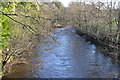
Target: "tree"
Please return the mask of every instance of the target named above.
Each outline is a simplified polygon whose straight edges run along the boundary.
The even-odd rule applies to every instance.
[[[120,2],[119,0],[118,7],[118,26],[117,33],[117,37],[116,41],[119,45],[120,43]]]

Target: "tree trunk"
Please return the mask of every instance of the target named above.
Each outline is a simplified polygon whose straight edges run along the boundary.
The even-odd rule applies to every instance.
[[[110,36],[112,33],[112,0],[110,3],[110,7],[108,4],[109,8],[109,22],[110,32]]]
[[[120,1],[118,4],[118,25],[117,36],[116,43],[120,44]]]

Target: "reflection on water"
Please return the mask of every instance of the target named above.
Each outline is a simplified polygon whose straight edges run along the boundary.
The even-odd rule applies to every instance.
[[[69,28],[56,28],[55,32],[53,34],[43,41],[39,43],[39,47],[37,52],[37,56],[36,54],[30,54],[32,55],[28,58],[29,64],[22,66],[24,65],[19,65],[12,73],[5,77],[32,77],[49,78],[117,78],[118,76],[118,69],[119,69],[117,64],[113,63],[111,58],[107,57],[106,57],[98,51],[97,50],[95,45],[91,44],[89,43],[91,42],[85,42],[84,39],[77,35],[75,29]]]

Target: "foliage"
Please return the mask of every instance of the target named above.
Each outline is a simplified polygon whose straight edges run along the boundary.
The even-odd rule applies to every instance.
[[[9,25],[10,23],[10,19],[4,15],[2,15],[0,14],[1,19],[0,26],[0,31],[1,29],[0,34],[0,40],[1,44],[0,42],[0,47],[3,48],[7,47],[8,43],[8,38],[10,37],[11,33],[11,29]],[[4,6],[0,6],[0,10],[5,11],[3,12],[8,13],[8,9],[11,10],[10,6],[9,8],[7,8]],[[6,4],[1,3],[4,5]]]
[[[67,7],[65,12],[66,12],[65,16],[63,17],[69,20],[69,23],[66,24],[71,25],[72,25],[76,27],[81,31],[89,35],[96,36],[96,37],[101,39],[101,38],[106,40],[107,41],[111,41],[109,42],[107,43],[109,44],[116,44],[114,43],[118,44],[117,38],[116,34],[117,36],[117,28],[118,30],[117,26],[118,12],[117,8],[115,8],[115,3],[113,6],[111,1],[109,4],[105,5],[106,4],[101,2],[88,4],[82,2],[78,3],[73,3],[75,2],[71,3],[71,5]]]
[[[60,9],[61,7],[62,9],[62,5],[61,2],[53,2],[56,6],[57,7]]]

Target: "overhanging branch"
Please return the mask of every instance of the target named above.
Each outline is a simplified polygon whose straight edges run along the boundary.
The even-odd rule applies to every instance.
[[[15,22],[20,24],[24,26],[26,27],[24,28],[26,28],[31,32],[34,34],[36,34],[36,30],[35,30],[30,26],[22,23],[16,20],[9,16],[10,15],[16,15],[17,17],[17,14],[7,14],[3,12],[0,10],[0,11],[2,14],[3,15],[7,16],[7,17]]]

